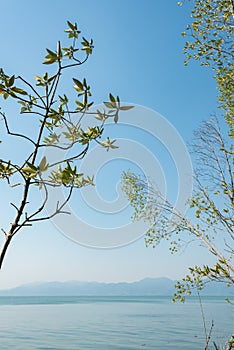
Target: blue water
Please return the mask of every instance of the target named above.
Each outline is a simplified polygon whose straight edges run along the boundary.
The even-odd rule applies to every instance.
[[[191,298],[184,304],[172,304],[170,298],[164,297],[0,297],[0,350],[81,350],[86,349],[109,350],[129,349],[192,350],[201,350],[205,348],[205,340],[203,323],[199,303],[196,298]],[[211,338],[219,345],[223,344],[234,330],[234,308],[220,297],[203,297],[202,301],[208,329],[213,318],[215,324]],[[214,349],[212,342],[209,349]]]

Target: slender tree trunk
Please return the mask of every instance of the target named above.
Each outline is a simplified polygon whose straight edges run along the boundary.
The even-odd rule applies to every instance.
[[[18,229],[19,229],[18,225],[22,215],[24,211],[25,206],[27,202],[27,200],[29,189],[30,183],[30,179],[27,179],[25,185],[23,196],[19,209],[17,209],[17,214],[14,223],[12,223],[9,231],[6,235],[5,238],[5,242],[2,248],[0,255],[0,269],[1,269],[5,255],[7,251],[9,245],[15,233],[17,233]]]
[[[0,256],[0,270],[1,270],[4,258],[7,251],[7,249],[10,243],[13,236],[11,235],[7,235],[6,238],[5,242],[2,249]]]

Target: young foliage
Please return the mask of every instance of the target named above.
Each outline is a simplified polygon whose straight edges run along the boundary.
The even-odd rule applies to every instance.
[[[191,15],[191,22],[182,34],[187,38],[184,49],[184,52],[186,56],[185,65],[192,59],[198,60],[200,64],[211,68],[214,72],[219,92],[218,98],[220,107],[224,112],[225,117],[230,129],[230,136],[234,139],[234,66],[233,62],[234,58],[234,47],[233,43],[234,25],[234,2],[231,0],[196,0]],[[183,5],[181,1],[179,5]]]
[[[196,189],[193,196],[188,202],[190,209],[186,215],[179,212],[160,192],[155,185],[138,176],[131,172],[123,173],[122,182],[122,187],[131,205],[134,209],[134,220],[144,219],[150,224],[145,239],[146,245],[156,247],[163,238],[171,243],[171,253],[177,252],[184,245],[195,239],[217,259],[214,267],[204,266],[196,266],[190,269],[189,273],[182,281],[176,284],[177,291],[174,296],[174,300],[178,299],[183,301],[186,294],[190,294],[193,288],[201,288],[209,281],[224,282],[229,286],[234,284],[234,268],[233,264],[234,252],[233,248],[234,232],[234,170],[233,145],[230,138],[226,141],[216,118],[203,123],[199,130],[195,131],[195,138],[193,148],[198,163],[195,178]]]
[[[79,43],[80,32],[76,23],[67,22],[69,28],[65,30],[71,43],[66,47],[62,47],[59,40],[56,50],[46,49],[47,53],[43,64],[47,66],[55,66],[52,74],[45,72],[42,76],[34,75],[35,83],[31,83],[21,76],[8,75],[0,68],[0,94],[4,99],[13,98],[20,108],[20,114],[30,116],[33,123],[38,118],[38,129],[35,137],[30,136],[30,127],[27,132],[12,132],[9,126],[8,119],[4,112],[0,111],[6,132],[14,141],[7,146],[19,147],[22,140],[28,144],[26,156],[18,162],[2,158],[0,160],[0,179],[6,181],[9,186],[19,189],[22,194],[20,203],[10,203],[16,209],[16,214],[8,228],[1,228],[5,237],[0,255],[0,269],[6,253],[12,239],[23,227],[32,226],[35,222],[47,220],[58,214],[65,213],[64,208],[75,189],[94,184],[93,173],[90,177],[79,172],[79,161],[85,157],[92,143],[97,143],[105,149],[116,148],[114,144],[115,140],[101,140],[102,135],[107,119],[112,119],[117,123],[119,112],[132,107],[121,106],[119,97],[114,98],[112,94],[108,95],[111,100],[103,105],[111,104],[111,109],[102,112],[89,109],[93,104],[91,97],[91,88],[85,78],[73,77],[74,88],[76,95],[75,100],[61,92],[62,77],[68,69],[77,68],[85,63],[93,51],[93,39],[88,40],[83,37]],[[44,210],[49,197],[49,188],[62,186],[68,189],[64,202],[56,204],[53,212],[45,214]],[[67,151],[66,156],[51,164],[43,154],[49,148]],[[31,193],[32,186],[44,192],[44,198],[36,209],[34,205],[30,206],[32,200]],[[93,116],[93,125],[83,127],[82,122],[85,116]],[[68,157],[68,151],[73,151],[73,156]],[[39,191],[37,200],[41,198]],[[63,89],[67,91],[67,85]]]

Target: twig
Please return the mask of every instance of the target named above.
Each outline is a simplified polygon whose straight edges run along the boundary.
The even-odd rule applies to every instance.
[[[87,145],[85,149],[77,155],[71,157],[60,161],[54,163],[49,165],[49,168],[54,167],[56,165],[57,165],[67,162],[72,161],[78,159],[83,159],[87,152],[89,147],[89,143],[87,143]]]
[[[66,65],[61,67],[61,70],[72,67],[77,66],[84,64],[87,60],[89,56],[88,54],[85,59],[82,61],[80,61],[76,63]],[[73,59],[76,60],[78,59]]]
[[[67,197],[61,205],[60,206],[58,201],[55,211],[50,215],[44,217],[36,218],[33,219],[32,217],[36,214],[35,213],[31,215],[28,219],[28,221],[32,222],[43,221],[49,220],[55,216],[59,214],[70,214],[70,212],[64,211],[62,210],[64,207],[69,201],[71,197],[74,187],[71,187],[69,191],[69,193]]]
[[[13,203],[9,203],[16,209],[17,213],[19,210],[17,206]]]
[[[205,319],[204,312],[201,300],[201,297],[197,286],[197,293],[198,295],[200,308],[202,316],[204,330],[206,342],[207,342],[208,337],[207,336],[207,332]]]
[[[45,108],[46,106],[46,105],[43,99],[42,98],[35,89],[32,85],[23,78],[20,76],[19,76],[15,79],[19,79],[31,88],[31,89],[37,96],[41,101],[43,104]],[[36,104],[32,104],[38,107],[40,107],[40,106]]]
[[[214,321],[212,320],[211,326],[209,332],[208,337],[207,335],[206,345],[204,350],[208,350],[209,343],[211,336],[212,330],[214,326]]]
[[[4,234],[6,237],[7,235],[7,233],[6,232],[2,227],[1,230]]]
[[[7,132],[9,135],[23,138],[31,142],[35,146],[36,144],[32,139],[23,134],[14,133],[10,131],[6,117],[4,113],[0,112],[1,116],[2,115],[4,122]]]

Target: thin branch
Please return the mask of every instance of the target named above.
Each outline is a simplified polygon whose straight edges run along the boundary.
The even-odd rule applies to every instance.
[[[6,231],[2,228],[1,227],[1,230],[4,234],[6,238],[7,234]]]
[[[214,325],[214,321],[212,320],[211,326],[209,332],[208,337],[207,335],[206,345],[204,350],[208,350],[208,348],[212,332]]]
[[[30,83],[20,76],[19,76],[15,79],[19,79],[31,88],[31,89],[36,95],[40,100],[46,109],[46,105],[44,101],[40,95],[36,90]],[[37,105],[36,105],[37,107],[39,106]]]
[[[57,144],[40,144],[39,146],[40,148],[45,147],[50,147],[57,148],[63,150],[68,150],[72,148],[75,144],[79,142],[78,140],[71,142],[69,145],[65,146],[64,147]],[[63,143],[64,145],[67,143]]]
[[[13,98],[16,98],[21,101],[26,103],[30,103],[32,106],[45,110],[45,107],[35,103],[31,101],[29,101],[19,96]]]
[[[79,61],[76,63],[66,65],[61,67],[61,70],[72,67],[77,66],[84,64],[87,60],[89,56],[88,54],[85,59],[83,61]],[[73,59],[76,61],[76,60],[74,57]]]
[[[55,80],[54,78],[53,81],[51,85],[50,89],[48,93],[48,97],[50,96],[53,90],[53,88],[55,92],[56,91],[56,87],[54,88],[54,87],[58,80],[58,78],[61,73],[61,67],[59,67],[58,71],[55,76]],[[49,104],[52,105],[52,104],[53,103]],[[51,101],[53,100],[52,98]]]
[[[22,227],[27,225],[25,224],[32,222],[30,221],[35,221],[32,218],[39,214],[44,208],[48,200],[48,191],[46,186],[43,181],[41,183],[45,191],[45,198],[42,204],[34,213],[29,216],[26,216],[26,218],[21,225],[20,224],[16,231],[16,232]]]
[[[58,63],[58,71],[56,75],[56,77],[53,82],[52,85],[52,86],[48,94],[47,95],[48,101],[47,101],[47,106],[49,106],[49,108],[53,105],[53,101],[55,96],[55,94],[57,90],[58,84],[60,79],[62,67],[61,66],[61,62],[59,58]],[[52,96],[50,100],[50,104],[48,104],[49,103],[49,99],[51,92],[52,94]]]
[[[203,322],[204,331],[205,335],[206,343],[207,344],[208,339],[206,325],[204,313],[203,306],[201,301],[201,297],[197,286],[197,293],[198,295],[200,308]]]
[[[19,208],[13,203],[9,203],[16,209],[17,213],[19,212]]]
[[[36,144],[32,139],[27,136],[23,134],[14,133],[10,131],[6,117],[4,113],[2,112],[0,112],[1,116],[2,115],[4,122],[7,132],[9,135],[18,137],[28,140],[26,141],[30,141],[35,147]]]
[[[87,145],[85,149],[81,152],[75,156],[73,156],[69,158],[59,161],[49,165],[49,168],[54,167],[54,166],[62,164],[66,162],[72,161],[78,159],[83,159],[83,158],[86,154],[88,150],[89,146],[89,143],[87,143]]]
[[[57,203],[57,206],[55,212],[50,215],[44,217],[36,218],[33,219],[34,215],[34,214],[27,218],[29,222],[34,222],[50,220],[50,219],[59,214],[70,214],[70,213],[66,211],[62,211],[62,210],[64,207],[69,201],[71,197],[74,187],[71,187],[68,195],[64,202],[59,206],[59,203]]]
[[[38,116],[44,117],[44,114],[40,113],[41,112],[31,111],[25,111],[20,113],[21,114],[27,114],[40,115]]]
[[[217,207],[214,203],[210,198],[210,197],[204,188],[200,183],[198,179],[196,179],[200,187],[199,188],[206,200],[215,212],[218,217],[219,217],[220,221],[224,227],[228,230],[231,236],[233,237],[233,225],[229,223]]]

